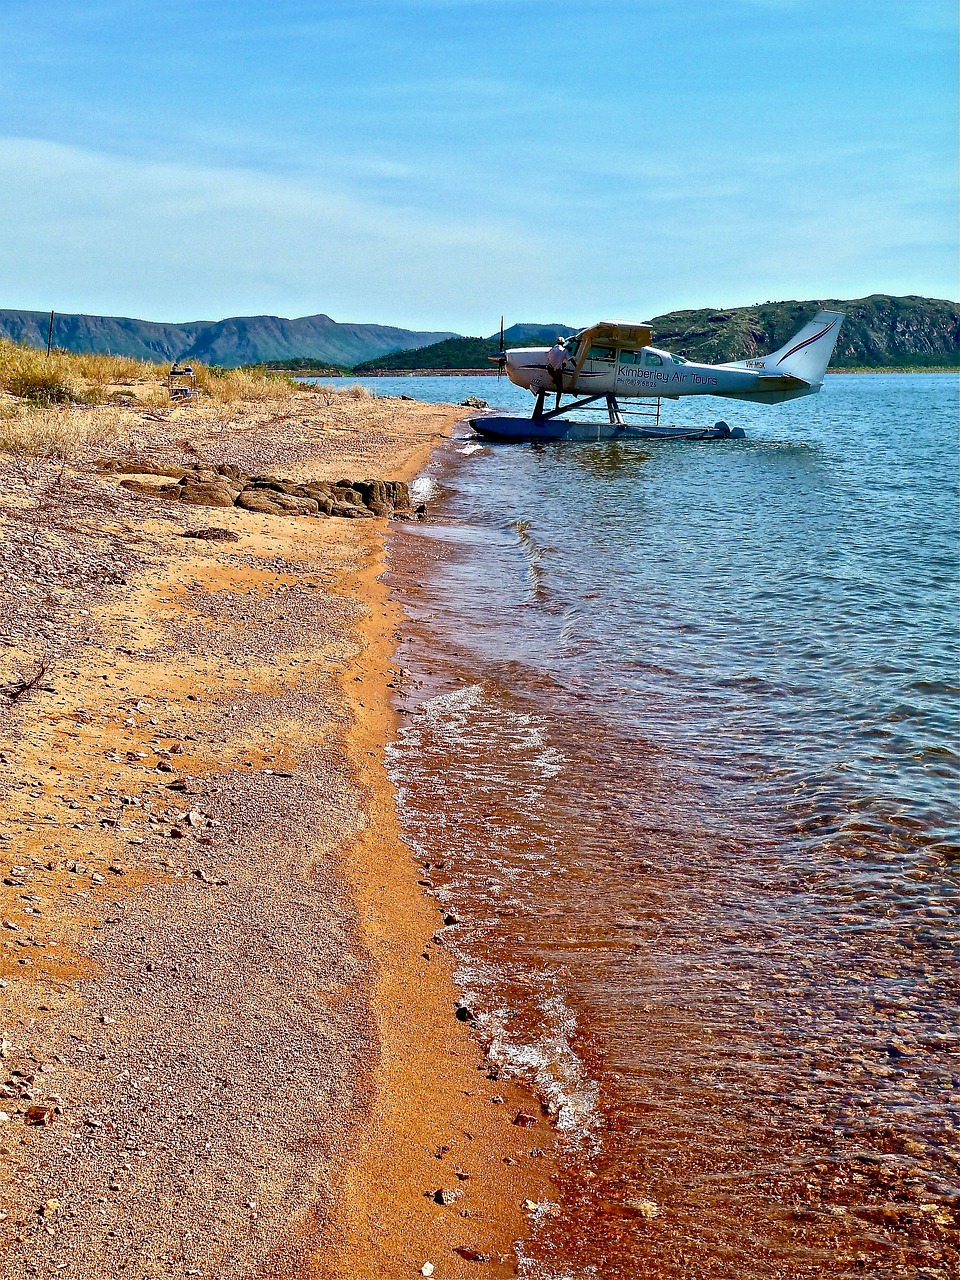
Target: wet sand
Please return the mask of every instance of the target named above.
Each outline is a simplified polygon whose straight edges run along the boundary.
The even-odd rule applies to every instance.
[[[90,458],[72,468],[14,458],[0,464],[4,616],[0,621],[0,684],[11,690],[44,668],[35,687],[2,706],[0,888],[3,1059],[0,1068],[0,1242],[5,1276],[372,1276],[418,1275],[429,1261],[438,1277],[486,1276],[516,1275],[514,1243],[530,1230],[526,1203],[551,1200],[554,1133],[528,1096],[490,1077],[467,1021],[460,1021],[439,911],[400,834],[382,752],[394,730],[392,652],[400,620],[380,580],[387,521],[286,518],[162,503],[128,494]],[[193,408],[131,418],[112,455],[172,463],[221,462],[298,477],[410,479],[460,415],[456,408],[300,395],[291,404],[237,406],[228,419]],[[201,525],[236,532],[239,542],[200,542],[181,535]]]

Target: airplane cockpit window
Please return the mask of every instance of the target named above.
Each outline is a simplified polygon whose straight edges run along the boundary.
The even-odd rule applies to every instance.
[[[566,344],[566,349],[570,357],[575,358],[579,349],[580,342],[578,338],[572,337],[567,339]]]
[[[591,346],[588,352],[588,358],[613,361],[616,355],[615,349],[609,347],[599,346]]]
[[[664,363],[662,357],[652,352],[645,352],[644,365],[647,367],[653,367],[660,366]]]
[[[640,352],[628,351],[621,351],[619,358],[621,364],[637,364],[641,362],[642,356]]]

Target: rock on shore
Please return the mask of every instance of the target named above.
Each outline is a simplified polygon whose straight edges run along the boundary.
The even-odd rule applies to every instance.
[[[246,475],[230,463],[215,468],[199,466],[183,472],[170,483],[158,484],[132,477],[119,481],[122,487],[141,496],[202,506],[233,507],[268,515],[411,519],[424,513],[425,507],[412,504],[408,485],[403,481],[342,479],[335,482],[317,480],[297,481],[274,475]],[[138,475],[150,473],[151,467],[145,463]]]

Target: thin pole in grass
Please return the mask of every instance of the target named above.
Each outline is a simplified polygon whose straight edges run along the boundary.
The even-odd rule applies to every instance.
[[[51,354],[52,340],[55,312],[51,310],[49,323],[46,353],[47,357]]]

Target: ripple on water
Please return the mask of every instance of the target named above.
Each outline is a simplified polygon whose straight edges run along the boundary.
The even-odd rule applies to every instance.
[[[498,1070],[529,1076],[574,1141],[560,1218],[544,1217],[524,1263],[528,1276],[693,1277],[949,1276],[959,1271],[960,1004],[958,1000],[956,487],[946,423],[956,398],[950,378],[831,378],[822,396],[766,414],[743,407],[752,438],[742,444],[481,449],[444,471],[439,522],[394,540],[396,586],[415,614],[402,659],[426,682],[391,756],[409,839],[462,923],[452,930],[462,980]]]

